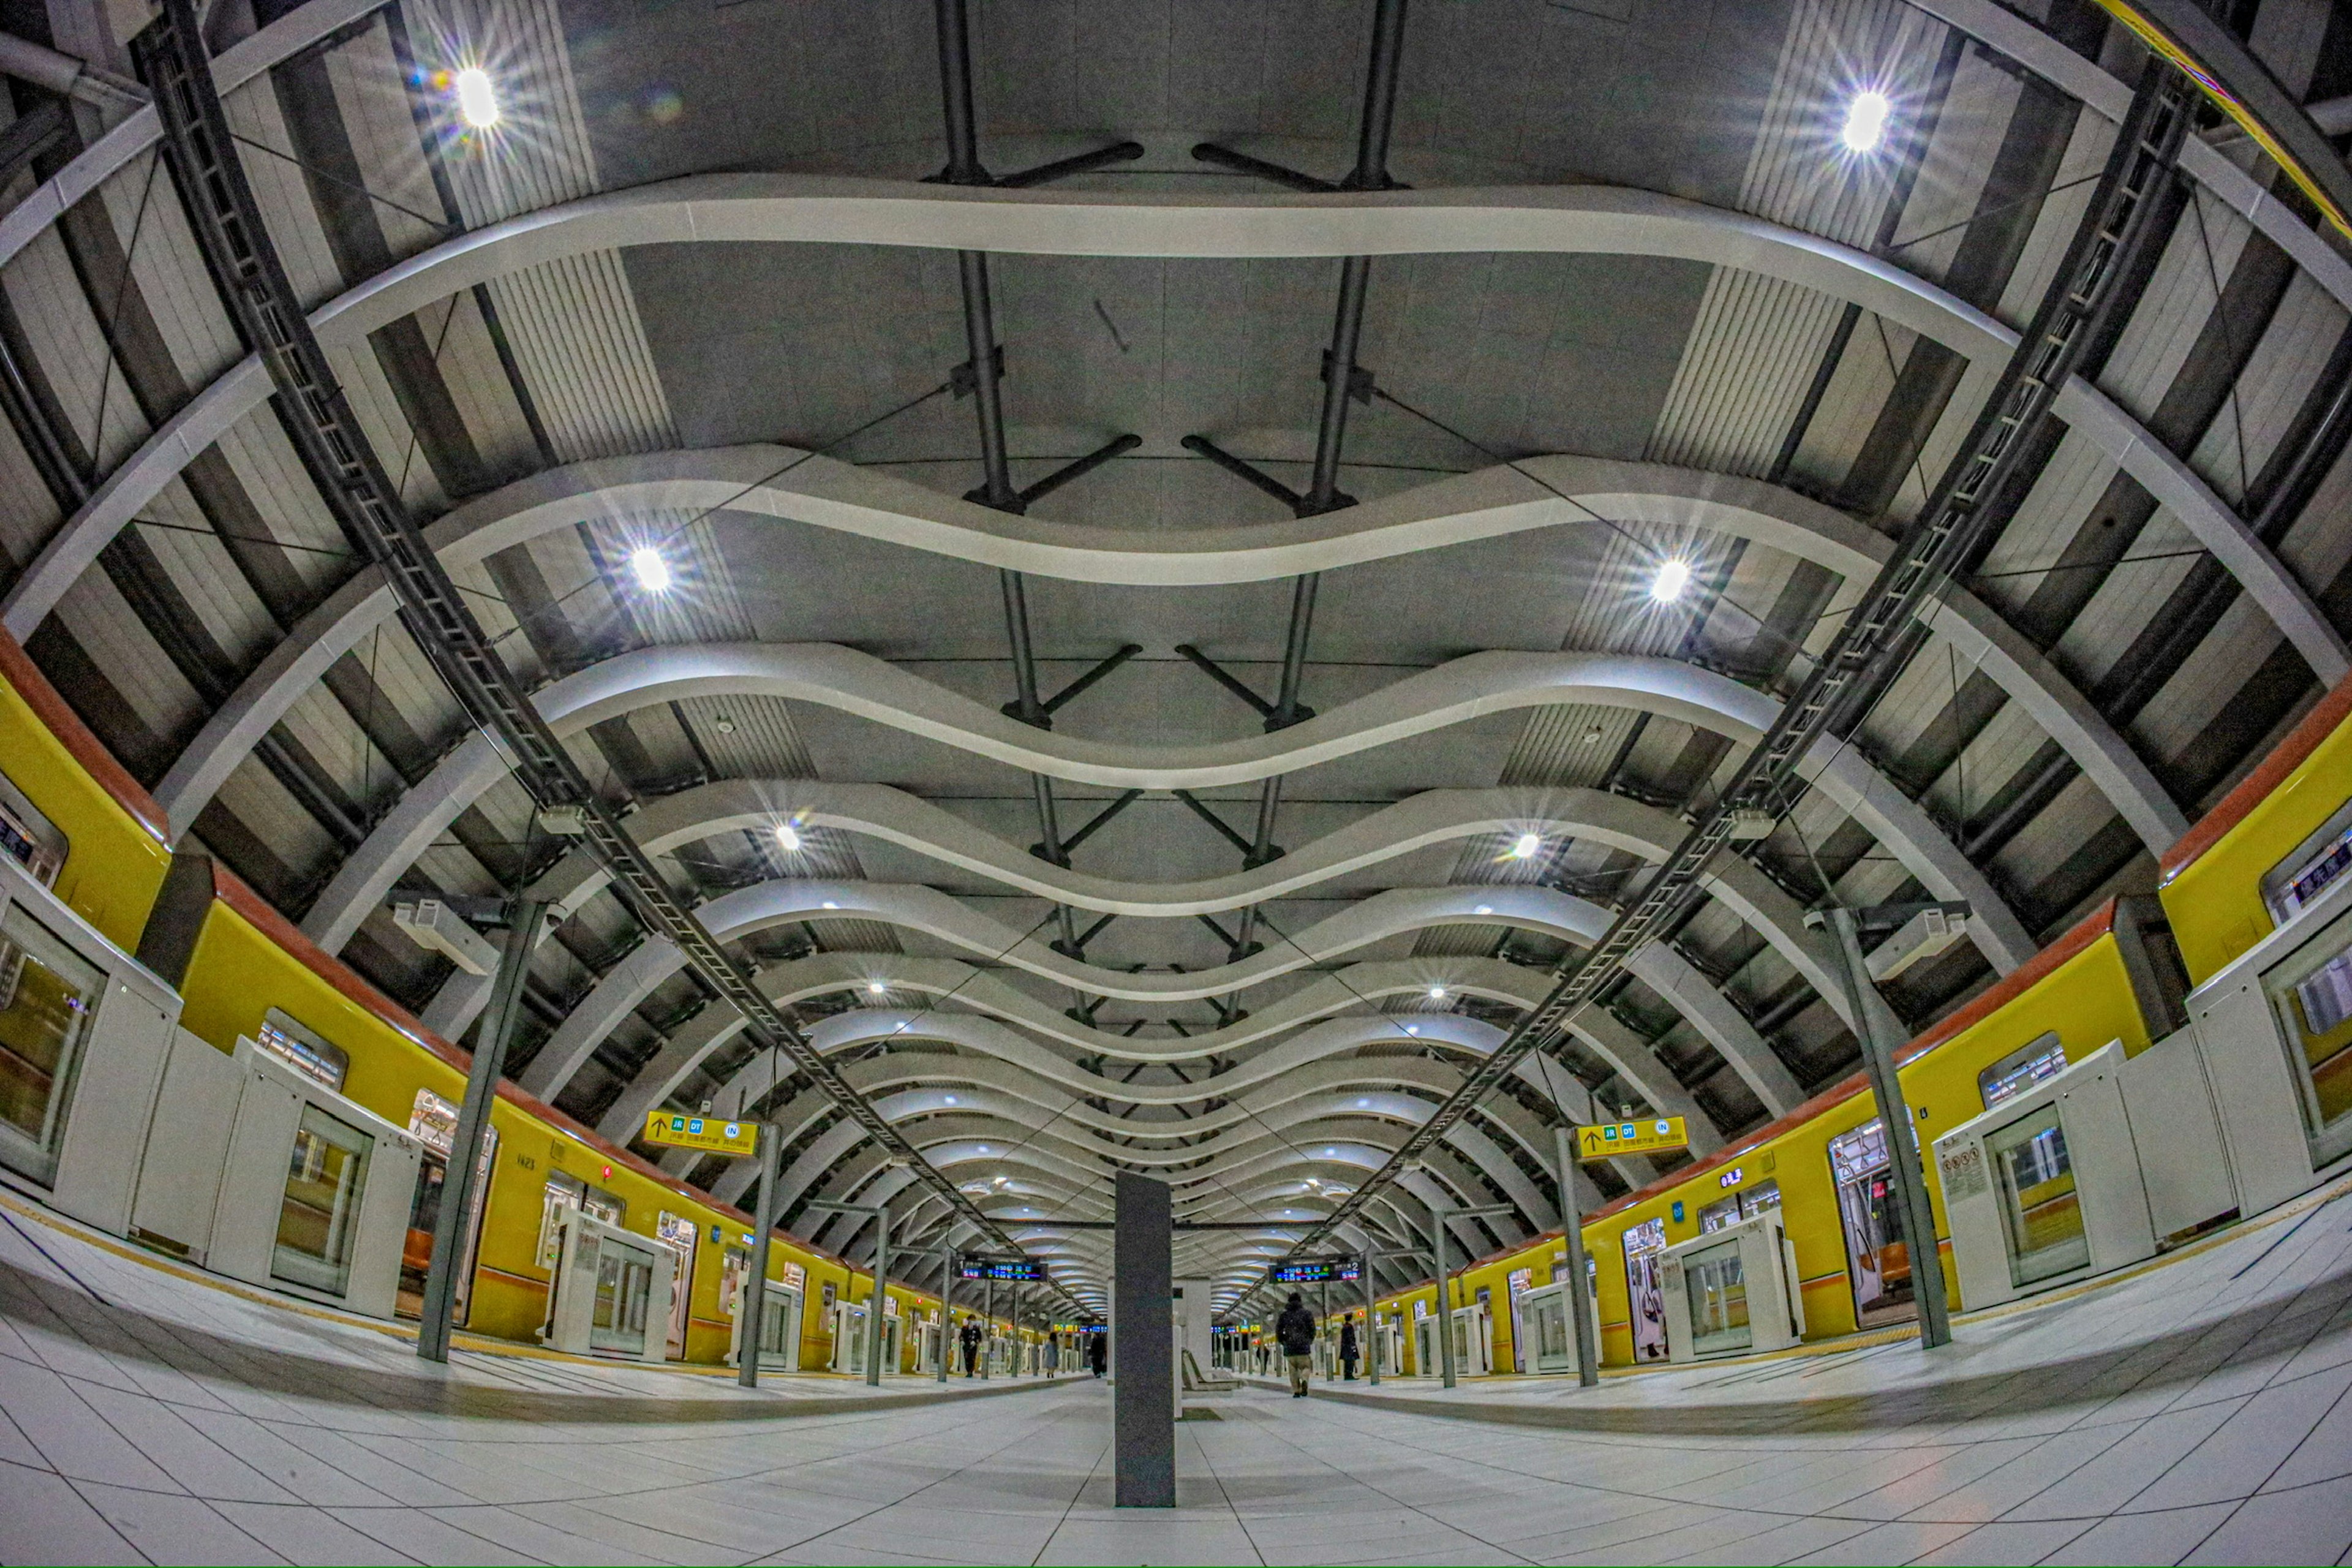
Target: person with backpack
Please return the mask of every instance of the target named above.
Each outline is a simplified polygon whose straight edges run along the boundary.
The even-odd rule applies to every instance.
[[[1276,1325],[1276,1337],[1283,1352],[1293,1398],[1307,1398],[1317,1329],[1315,1318],[1304,1304],[1302,1294],[1293,1291]]]
[[[1338,1350],[1338,1358],[1342,1369],[1344,1381],[1354,1381],[1360,1349],[1355,1319],[1351,1315],[1343,1321]]]
[[[968,1378],[974,1376],[983,1338],[982,1328],[976,1318],[967,1316],[959,1335],[959,1342],[964,1363],[964,1375]]]

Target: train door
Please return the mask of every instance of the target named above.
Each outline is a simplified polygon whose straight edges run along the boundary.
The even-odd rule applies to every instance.
[[[657,1215],[656,1238],[677,1253],[671,1309],[667,1328],[667,1350],[670,1359],[683,1359],[690,1311],[695,1264],[699,1243],[699,1227],[693,1220],[664,1210]]]
[[[418,1089],[408,1127],[424,1145],[412,1204],[395,1300],[395,1314],[411,1319],[420,1317],[434,1233],[436,1225],[459,1109],[429,1089]],[[471,1289],[478,1255],[482,1215],[498,1146],[497,1130],[485,1126],[481,1152],[468,1206],[453,1302],[452,1326],[464,1327],[467,1321]]]
[[[1663,1217],[1654,1217],[1623,1232],[1622,1242],[1625,1261],[1633,1361],[1639,1363],[1667,1358],[1664,1300],[1658,1257],[1665,1246]]]
[[[1521,1299],[1532,1286],[1532,1267],[1511,1271],[1506,1279],[1509,1303],[1510,1339],[1512,1351],[1512,1367],[1515,1372],[1525,1373],[1531,1370],[1526,1352],[1527,1337]]]
[[[1874,1120],[1830,1141],[1829,1151],[1847,1251],[1858,1327],[1916,1317],[1909,1253],[1902,1230],[1883,1124]]]

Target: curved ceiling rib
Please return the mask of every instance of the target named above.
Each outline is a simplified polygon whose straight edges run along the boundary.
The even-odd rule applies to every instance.
[[[1402,1021],[1410,1035],[1400,1035],[1399,1020],[1364,1016],[1318,1025],[1313,1055],[1181,1121],[1134,1121],[1094,1110],[1088,1096],[1118,1097],[1131,1105],[1181,1105],[1191,1091],[1174,1084],[1136,1087],[1078,1071],[1046,1053],[1052,1069],[1037,1070],[1037,1046],[998,1024],[961,1013],[923,1013],[917,1034],[904,1013],[841,1013],[846,1023],[821,1023],[817,1029],[835,1052],[884,1041],[952,1044],[961,1052],[891,1051],[841,1069],[862,1091],[929,1085],[943,1107],[963,1096],[957,1080],[1005,1093],[1093,1129],[1142,1141],[1222,1132],[1307,1097],[1368,1098],[1387,1086],[1417,1086],[1433,1093],[1452,1093],[1462,1074],[1428,1056],[1344,1056],[1359,1047],[1391,1044],[1485,1056],[1504,1037],[1499,1026],[1456,1013],[1424,1013]],[[1524,1060],[1511,1073],[1572,1122],[1596,1120],[1592,1100],[1572,1074],[1538,1060]],[[1527,1122],[1513,1103],[1497,1100],[1481,1111],[1507,1127],[1538,1163],[1550,1160],[1550,1135]],[[737,1105],[753,1105],[777,1086],[766,1058],[754,1058],[721,1087]],[[795,1136],[829,1106],[809,1095],[782,1115]],[[1633,1185],[1652,1178],[1646,1161],[1613,1161]],[[673,1175],[686,1175],[699,1157],[677,1151],[665,1163]],[[1211,1089],[1221,1099],[1235,1085],[1232,1076],[1219,1073]]]
[[[1150,747],[1087,741],[1040,731],[869,656],[833,645],[705,644],[643,648],[587,668],[541,689],[533,700],[560,736],[642,707],[688,697],[761,693],[817,702],[1040,774],[1125,788],[1201,788],[1271,777],[1476,716],[1522,707],[1570,702],[1638,709],[1752,744],[1779,710],[1772,698],[1697,667],[1665,658],[1585,654],[1475,653],[1417,674],[1286,729],[1235,741],[1182,747]],[[1916,805],[1877,773],[1855,746],[1824,742],[1805,771],[1833,802],[1862,823],[1938,899],[1966,899],[1976,910],[1969,934],[1995,967],[2005,973],[2029,959],[2035,946],[2000,894]],[[506,771],[496,749],[479,733],[467,738],[398,802],[340,868],[302,923],[306,935],[335,952],[419,855]]]
[[[1307,928],[1276,937],[1265,950],[1240,962],[1178,973],[1135,973],[1070,959],[1032,932],[1023,933],[937,889],[919,885],[782,879],[737,889],[701,906],[712,926],[738,937],[781,925],[824,919],[866,919],[921,933],[1085,994],[1140,1002],[1177,1002],[1227,996],[1394,935],[1440,925],[1487,925],[1537,931],[1561,941],[1588,944],[1607,930],[1609,911],[1578,896],[1534,885],[1398,887],[1368,895]],[[635,965],[652,943],[636,949],[606,977],[641,998],[678,969],[665,954]]]
[[[1239,1024],[1185,1041],[1140,1040],[1083,1026],[1001,981],[956,962],[842,954],[827,963],[826,990],[908,985],[917,990],[953,991],[962,1001],[1087,1050],[1127,1060],[1181,1060],[1265,1038],[1272,1029],[1345,1007],[1379,984],[1385,994],[1426,989],[1434,982],[1475,988],[1480,962],[1434,960],[1352,966],[1345,982],[1318,979]],[[556,1096],[618,1021],[677,965],[674,948],[656,938],[635,949],[572,1009],[522,1076],[525,1088],[547,1097]],[[1748,861],[1728,857],[1711,871],[1710,891],[1785,957],[1826,1000],[1842,1001],[1825,946],[1804,926],[1797,902]],[[1671,850],[1677,824],[1669,813],[1602,792],[1571,791],[1561,805],[1574,813],[1553,820],[1577,837],[1655,861]],[[797,916],[782,912],[767,884],[723,896],[704,908],[705,921],[724,939]],[[1463,887],[1430,890],[1457,898],[1472,920],[1480,902],[1504,911],[1500,888]],[[1572,900],[1558,903],[1553,929],[1573,941],[1591,941]],[[702,1047],[707,1053],[723,1038],[714,1031]],[[782,964],[761,977],[777,976],[797,966]]]
[[[452,570],[559,529],[636,511],[725,510],[833,527],[953,557],[1041,575],[1137,585],[1242,582],[1352,563],[1524,530],[1591,524],[1591,517],[1696,528],[1763,543],[1857,580],[1882,565],[1890,542],[1848,516],[1778,486],[1671,466],[1553,455],[1450,479],[1299,522],[1165,531],[1051,524],[996,511],[886,476],[782,447],[759,447],[655,454],[557,468],[471,500],[428,529],[428,539]],[[1935,610],[1934,627],[2023,707],[2094,781],[2152,849],[2168,847],[2188,822],[2145,763],[2063,674],[1983,601],[1957,590]],[[261,660],[178,757],[155,793],[169,820],[185,828],[257,742],[332,665],[394,615],[393,599],[372,567],[345,583]]]
[[[705,174],[662,182],[547,209],[464,234],[396,265],[316,310],[311,321],[323,344],[343,348],[451,293],[542,262],[633,246],[713,241],[908,246],[964,251],[1175,258],[1544,252],[1675,258],[1757,272],[1849,301],[1979,362],[2004,362],[2017,346],[2013,330],[1931,284],[1855,249],[1756,218],[1646,192],[1592,185],[1232,197],[1169,194],[1122,196],[784,174]],[[2059,395],[2054,410],[2168,509],[2237,580],[2325,683],[2352,670],[2352,657],[2311,595],[2200,476],[2097,387],[2075,379]],[[148,438],[48,542],[0,605],[0,623],[24,638],[111,541],[193,458],[263,405],[269,383],[249,356],[208,385]]]

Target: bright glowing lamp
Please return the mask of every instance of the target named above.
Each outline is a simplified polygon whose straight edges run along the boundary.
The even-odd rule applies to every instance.
[[[630,557],[630,565],[642,588],[648,593],[659,594],[667,591],[672,585],[672,576],[669,567],[658,549],[649,545],[636,549]]]
[[[477,129],[488,129],[499,123],[500,113],[492,82],[487,71],[478,67],[469,67],[457,71],[454,83],[460,115],[467,124]]]
[[[1680,598],[1689,583],[1691,573],[1688,563],[1678,558],[1671,558],[1661,563],[1650,589],[1650,596],[1659,604],[1672,604]]]
[[[787,853],[798,853],[803,847],[803,839],[794,824],[788,821],[778,825],[775,830],[775,837],[782,849]]]
[[[1869,153],[1881,144],[1892,110],[1891,102],[1885,95],[1874,90],[1866,90],[1856,95],[1850,104],[1842,137],[1844,147],[1856,153]]]
[[[1540,835],[1528,831],[1517,837],[1509,852],[1510,858],[1523,860],[1534,858],[1541,848],[1542,841]]]
[[[1431,1000],[1444,1000],[1447,994],[1445,987],[1442,984],[1433,984],[1429,987],[1427,994]]]

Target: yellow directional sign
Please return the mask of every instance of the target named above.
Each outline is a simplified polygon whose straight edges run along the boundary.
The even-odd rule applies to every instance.
[[[1579,1128],[1575,1131],[1580,1159],[1595,1160],[1626,1154],[1646,1153],[1687,1147],[1688,1140],[1683,1117],[1647,1119]]]
[[[647,1142],[688,1148],[731,1156],[747,1157],[756,1152],[757,1123],[677,1113],[656,1111],[647,1114],[644,1135]]]

